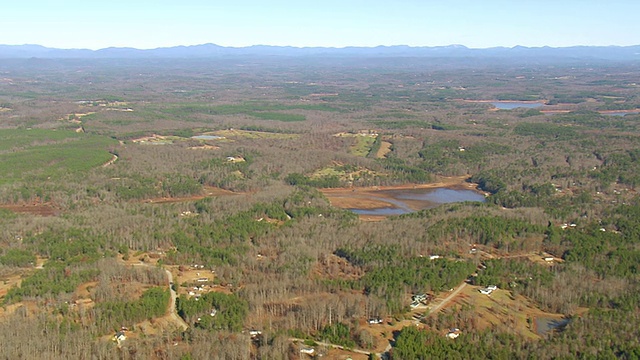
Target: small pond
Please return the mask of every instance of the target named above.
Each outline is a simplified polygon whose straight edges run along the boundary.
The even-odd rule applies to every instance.
[[[485,202],[485,196],[477,191],[464,189],[434,188],[436,189],[407,189],[383,190],[379,192],[380,197],[372,196],[371,199],[383,201],[393,206],[370,209],[348,209],[359,215],[375,215],[384,216],[399,215],[421,210],[435,207],[441,204],[449,203],[470,201],[475,202]]]
[[[198,136],[194,136],[190,137],[193,139],[202,140],[216,140],[221,139],[224,137],[213,135],[196,135]]]
[[[624,116],[630,114],[638,114],[638,112],[627,112],[621,111],[619,112],[601,112],[602,115],[615,116]]]
[[[535,317],[536,330],[537,334],[541,336],[545,335],[550,331],[558,330],[559,331],[563,330],[566,325],[571,321],[567,318],[563,318],[559,319],[557,318]]]
[[[491,102],[491,104],[500,110],[510,110],[518,108],[538,108],[543,106],[545,104],[538,102],[529,102],[509,101],[497,101],[495,102]]]

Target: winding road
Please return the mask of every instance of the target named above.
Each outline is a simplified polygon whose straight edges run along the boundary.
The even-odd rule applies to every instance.
[[[189,328],[188,324],[177,314],[176,307],[176,303],[177,295],[172,286],[173,282],[173,277],[172,273],[168,270],[164,269],[167,275],[168,280],[171,299],[169,306],[169,315],[176,324],[181,327],[183,331]],[[150,267],[154,265],[142,263],[137,263],[132,266],[145,266]]]

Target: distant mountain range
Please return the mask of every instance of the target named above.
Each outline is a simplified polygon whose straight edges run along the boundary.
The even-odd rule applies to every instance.
[[[459,45],[428,47],[412,47],[403,45],[393,46],[333,48],[325,47],[310,47],[270,46],[260,45],[245,47],[225,47],[213,44],[167,47],[146,50],[131,48],[118,48],[112,47],[98,50],[78,49],[63,49],[49,48],[38,45],[0,45],[0,58],[39,58],[60,59],[64,58],[77,59],[107,59],[111,58],[128,59],[171,58],[203,58],[244,56],[325,57],[417,57],[446,58],[450,57],[469,58],[477,57],[488,58],[522,58],[593,59],[624,61],[640,60],[640,45],[632,46],[580,46],[556,48],[548,47],[498,47],[482,49],[474,49]]]

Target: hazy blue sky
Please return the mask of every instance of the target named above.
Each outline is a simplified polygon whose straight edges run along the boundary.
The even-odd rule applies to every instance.
[[[476,48],[507,46],[640,45],[640,0],[438,0],[296,0],[103,0],[16,0],[3,3],[0,15],[0,44],[38,44],[52,47],[97,49],[112,46],[125,46],[143,48],[211,43],[227,46],[245,46],[257,44],[303,46],[330,46],[334,47],[392,45],[431,46],[461,44]]]

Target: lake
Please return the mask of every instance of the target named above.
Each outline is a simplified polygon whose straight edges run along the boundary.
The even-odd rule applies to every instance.
[[[378,192],[379,196],[370,196],[370,199],[380,201],[391,205],[383,207],[363,209],[353,208],[348,209],[359,215],[375,215],[382,216],[399,215],[421,210],[435,207],[439,205],[449,203],[470,201],[475,202],[485,202],[485,196],[477,191],[464,189],[436,188],[430,189],[406,189],[382,190]]]
[[[500,110],[510,110],[518,108],[536,108],[541,107],[545,104],[538,102],[528,102],[508,101],[497,101],[495,102],[491,102],[491,104]]]

